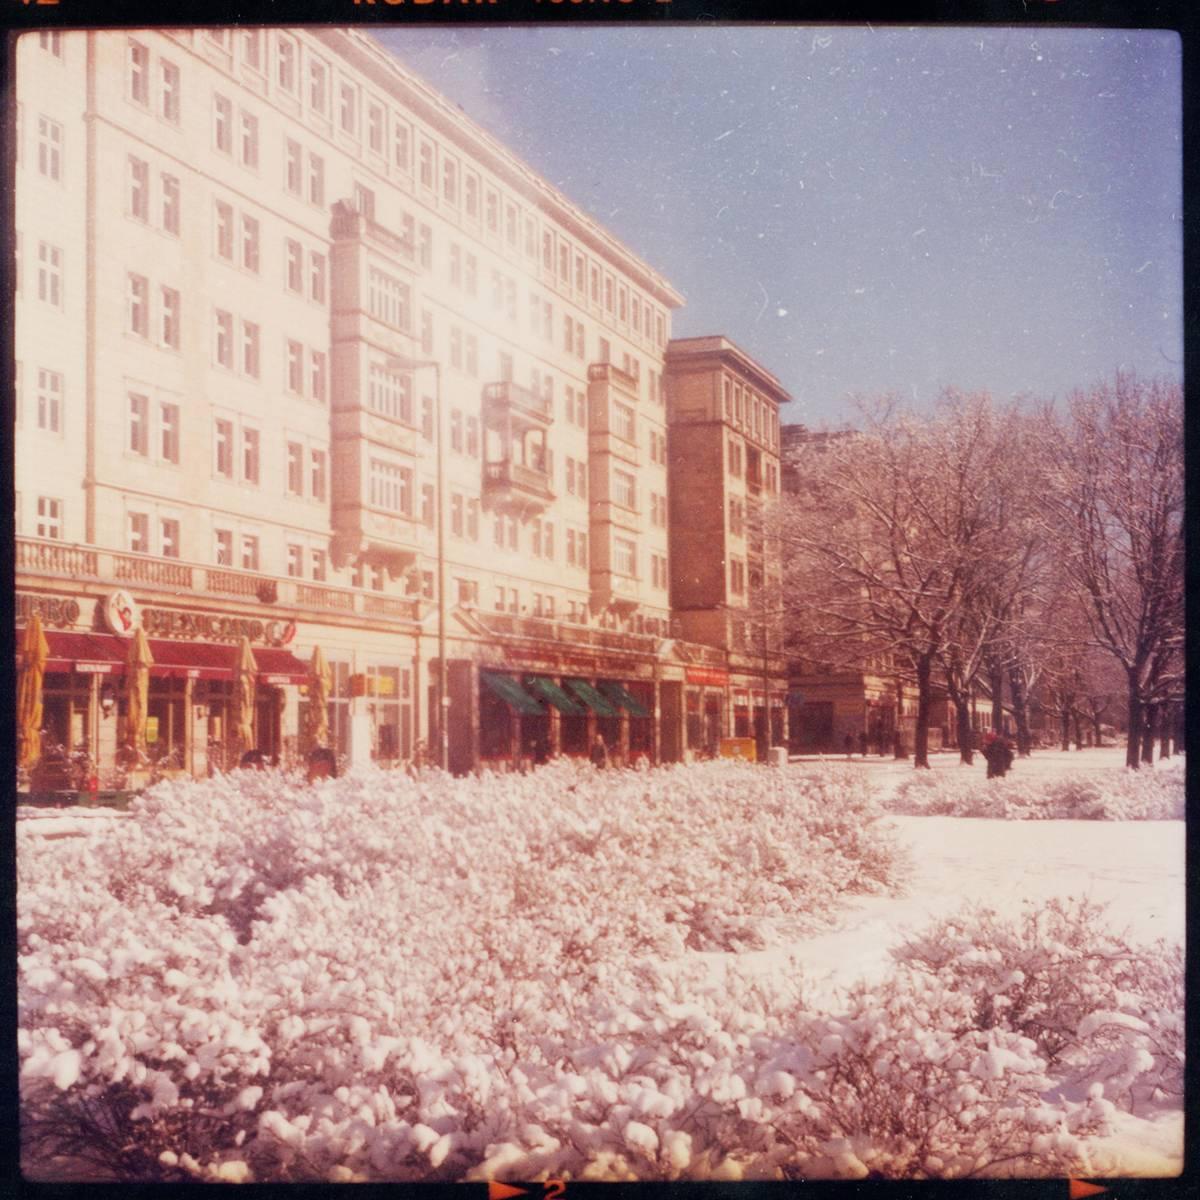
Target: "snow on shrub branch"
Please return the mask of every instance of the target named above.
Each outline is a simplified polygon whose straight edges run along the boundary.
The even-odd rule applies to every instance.
[[[1181,761],[1156,770],[1108,772],[1050,777],[1020,774],[1019,766],[1011,776],[981,782],[977,774],[964,771],[918,773],[902,781],[887,806],[893,811],[910,815],[971,817],[1007,819],[1183,820],[1185,813],[1185,769]]]
[[[35,1173],[57,1156],[115,1178],[234,1181],[255,1179],[694,1178],[1025,1173],[1063,1174],[1084,1164],[1113,1107],[1101,1092],[1067,1101],[1055,1093],[1058,1065],[1028,1029],[978,1021],[975,987],[916,957],[876,990],[859,989],[829,1012],[806,1005],[796,967],[763,978],[715,967],[693,951],[763,946],[830,921],[846,892],[886,892],[902,879],[905,862],[862,782],[850,773],[761,769],[739,764],[603,773],[560,763],[529,776],[455,780],[434,772],[418,780],[372,770],[308,787],[280,775],[254,773],[162,784],[136,803],[130,819],[87,840],[49,841],[19,833],[20,1047],[25,1168]],[[1167,960],[1154,993],[1132,1001],[1121,983],[1071,1012],[1080,1065],[1097,1046],[1126,1096],[1146,1094],[1142,1075],[1163,1069],[1123,1050],[1122,1039],[1159,1038],[1178,1016]]]

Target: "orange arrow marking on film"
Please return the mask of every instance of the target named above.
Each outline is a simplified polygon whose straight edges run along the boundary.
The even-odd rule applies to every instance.
[[[489,1200],[509,1200],[509,1198],[528,1194],[527,1189],[512,1186],[496,1181],[488,1181]]]
[[[1081,1200],[1085,1197],[1093,1196],[1108,1191],[1106,1187],[1079,1180],[1069,1179],[1069,1200]]]

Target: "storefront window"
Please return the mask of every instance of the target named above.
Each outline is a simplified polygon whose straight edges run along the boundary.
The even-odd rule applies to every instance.
[[[368,707],[371,719],[372,737],[372,755],[377,761],[390,762],[410,757],[412,750],[411,727],[412,723],[411,672],[405,668],[394,666],[367,666],[367,676],[374,681],[370,686],[373,698]]]
[[[186,764],[185,739],[186,707],[184,703],[186,680],[174,678],[156,678],[152,676],[149,681],[146,732],[146,751],[150,759],[168,769],[173,768],[182,769]]]

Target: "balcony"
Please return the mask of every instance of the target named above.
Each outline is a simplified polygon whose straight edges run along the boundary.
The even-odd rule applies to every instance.
[[[483,469],[483,490],[485,500],[490,500],[495,505],[540,508],[554,500],[550,475],[545,469],[527,465],[508,458],[495,462],[485,462]]]
[[[637,579],[608,570],[592,570],[590,578],[591,604],[594,609],[611,607],[619,611],[632,612],[639,604],[639,585]]]
[[[551,399],[539,395],[510,381],[502,381],[485,385],[483,415],[485,424],[495,428],[503,427],[506,422],[514,418],[543,428],[550,425],[553,420]]]
[[[275,608],[308,610],[316,614],[345,614],[410,621],[417,619],[418,602],[413,599],[369,593],[290,578],[276,577],[229,567],[207,565],[79,546],[53,540],[18,537],[16,541],[16,570],[23,576],[20,587],[31,586],[30,576],[72,580],[98,588],[120,582],[144,590],[255,604],[266,618]],[[273,595],[277,598],[268,603],[260,598]]]
[[[588,368],[588,376],[589,384],[603,384],[612,385],[620,388],[631,398],[636,400],[639,395],[639,382],[637,378],[612,364],[607,362],[591,363]]]
[[[412,241],[388,230],[358,210],[348,200],[334,203],[330,229],[333,241],[363,241],[385,252],[393,258],[413,268],[417,265],[416,251]]]

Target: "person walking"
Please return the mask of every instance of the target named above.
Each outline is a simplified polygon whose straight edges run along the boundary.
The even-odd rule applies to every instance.
[[[609,758],[608,749],[602,737],[598,732],[594,737],[589,753],[589,757],[592,764],[599,769],[607,768],[609,764]]]
[[[861,731],[858,736],[859,748],[861,756],[865,758],[868,752],[868,736],[865,731]]]

